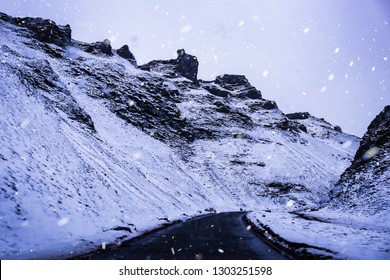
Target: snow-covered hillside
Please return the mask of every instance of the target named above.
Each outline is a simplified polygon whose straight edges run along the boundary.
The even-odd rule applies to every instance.
[[[339,181],[331,191],[331,201],[322,208],[309,211],[284,212],[279,209],[275,210],[265,209],[250,214],[249,218],[263,233],[281,247],[293,254],[300,256],[316,254],[321,258],[362,259],[390,259],[390,172],[389,168],[390,158],[390,107],[386,106],[372,122],[363,138],[352,163],[341,176]]]
[[[99,246],[104,242],[117,242],[161,225],[168,220],[182,219],[199,214],[212,207],[220,211],[246,209],[256,215],[266,208],[280,214],[308,208],[317,209],[329,200],[329,194],[339,177],[350,164],[361,139],[341,132],[339,127],[305,113],[285,115],[273,101],[266,100],[242,75],[222,75],[211,81],[191,82],[179,72],[175,60],[154,62],[138,67],[130,52],[113,51],[108,41],[89,44],[71,40],[69,27],[59,27],[52,22],[39,19],[18,19],[0,13],[0,104],[2,112],[0,123],[0,202],[0,258],[61,258]]]

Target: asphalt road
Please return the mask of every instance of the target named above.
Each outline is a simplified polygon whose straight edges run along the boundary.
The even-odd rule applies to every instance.
[[[243,212],[227,212],[229,213],[212,214],[195,218],[184,222],[175,224],[138,238],[124,242],[121,247],[114,250],[100,250],[87,257],[89,259],[114,259],[137,260],[149,259],[160,260],[171,260],[176,259],[181,260],[204,259],[208,260],[241,259],[261,259],[265,260],[284,259],[288,259],[288,257],[268,244],[261,238],[248,229],[242,218],[246,214]]]

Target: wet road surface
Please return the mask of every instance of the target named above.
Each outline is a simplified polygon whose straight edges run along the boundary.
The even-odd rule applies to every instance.
[[[225,213],[213,214],[198,217],[190,220],[172,225],[139,238],[133,239],[125,242],[118,248],[114,250],[100,250],[88,256],[87,259],[114,259],[137,260],[149,259],[160,260],[171,260],[175,259],[182,260],[202,259],[211,260],[238,259],[263,259],[267,260],[282,259],[289,259],[289,257],[268,244],[260,237],[248,229],[242,218],[247,213],[243,212],[229,212]]]

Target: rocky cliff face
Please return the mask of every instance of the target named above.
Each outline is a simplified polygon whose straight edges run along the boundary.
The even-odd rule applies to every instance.
[[[352,163],[342,175],[339,181],[333,191],[333,204],[340,206],[348,211],[363,212],[370,215],[380,214],[388,217],[390,214],[390,173],[389,169],[390,161],[390,106],[386,106],[376,117],[369,126],[367,131],[363,137]]]
[[[0,256],[7,258],[29,258],[71,253],[73,247],[88,249],[107,241],[111,242],[123,239],[125,234],[114,229],[127,228],[127,237],[160,225],[162,220],[177,219],[203,212],[205,208],[213,207],[220,211],[244,209],[255,211],[267,207],[290,209],[316,207],[327,200],[329,191],[353,158],[360,139],[342,132],[333,125],[309,114],[285,115],[274,101],[268,100],[242,75],[220,75],[213,81],[196,80],[195,63],[186,68],[179,59],[154,61],[138,67],[128,47],[113,50],[107,40],[89,44],[70,39],[70,26],[61,27],[50,21],[37,18],[13,18],[0,13],[0,84],[2,117],[0,121],[0,187],[1,193]]]

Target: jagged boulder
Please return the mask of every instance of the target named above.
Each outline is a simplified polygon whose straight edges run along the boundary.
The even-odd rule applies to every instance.
[[[299,119],[297,120],[309,119],[307,118],[311,115],[307,112],[298,112],[294,113],[286,114],[287,118],[291,119],[292,120]]]
[[[177,62],[174,58],[170,60],[154,60],[142,65],[138,66],[139,69],[146,71],[152,71],[159,72],[163,73],[165,77],[172,78],[177,77],[179,74],[177,68]]]
[[[336,125],[335,127],[334,125],[334,130],[338,132],[342,133],[342,131],[341,127]]]
[[[277,103],[275,101],[267,100],[268,101],[264,102],[263,107],[264,109],[269,110],[278,109]]]
[[[244,86],[248,84],[249,83],[245,76],[243,75],[235,75],[225,74],[216,77],[215,83],[220,85],[223,86],[229,85],[238,86]]]
[[[303,132],[307,133],[307,127],[303,124],[285,119],[276,125],[276,127],[282,130],[291,132],[296,133]]]
[[[16,17],[11,17],[3,13],[0,13],[0,19],[1,19],[12,24],[24,27],[31,31],[33,37],[38,40],[42,42],[48,43],[52,43],[61,47],[65,47],[66,45],[70,44],[71,40],[71,29],[69,25],[62,26],[58,25],[53,21],[47,19],[27,17],[22,18]]]
[[[382,111],[370,124],[366,133],[363,137],[359,148],[355,156],[354,162],[364,162],[371,159],[382,151],[383,152],[390,152],[390,105],[387,105]],[[366,153],[374,147],[377,147],[377,153],[370,153]]]
[[[108,39],[103,40],[105,41],[100,42],[100,41],[90,44],[88,44],[84,45],[84,50],[89,53],[96,54],[103,54],[111,56],[113,56],[111,44],[111,41]]]
[[[185,77],[197,83],[197,79],[198,69],[199,63],[196,57],[192,55],[186,53],[184,49],[181,49],[177,51],[178,56],[177,58],[178,68],[177,68],[180,74]]]
[[[191,80],[196,86],[200,85],[197,79],[198,67],[199,63],[196,57],[188,54],[182,49],[177,51],[178,55],[178,59],[164,60],[155,60],[143,65],[139,66],[139,69],[149,71],[155,71],[163,73],[165,76],[170,78],[179,76],[179,75],[187,78]]]
[[[261,92],[255,88],[255,87],[250,84],[244,75],[237,75],[225,74],[216,77],[215,83],[225,89],[238,92],[238,93],[237,97],[242,98],[257,99],[261,99],[262,97]]]
[[[129,45],[125,45],[120,48],[121,49],[116,50],[116,53],[121,57],[129,61],[133,66],[137,66],[137,63],[135,57],[131,52],[128,46]]]

